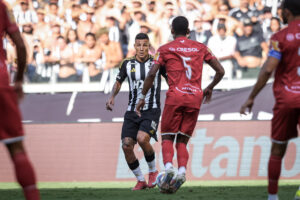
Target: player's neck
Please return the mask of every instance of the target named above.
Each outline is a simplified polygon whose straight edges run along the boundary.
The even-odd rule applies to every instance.
[[[186,37],[186,35],[176,35],[175,34],[174,39],[181,37]]]
[[[136,54],[135,58],[136,56],[136,60],[140,62],[141,63],[142,63],[148,60],[149,56],[150,55],[148,55],[144,57],[138,57]]]

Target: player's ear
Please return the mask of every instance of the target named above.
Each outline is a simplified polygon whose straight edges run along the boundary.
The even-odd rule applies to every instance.
[[[190,29],[188,27],[187,31],[187,34],[185,35],[189,35],[190,33]]]
[[[175,33],[174,29],[172,27],[171,29],[171,34],[174,35]]]

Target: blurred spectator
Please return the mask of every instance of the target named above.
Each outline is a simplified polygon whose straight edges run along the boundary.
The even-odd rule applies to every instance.
[[[242,69],[243,73],[242,77],[245,78],[253,78],[257,76],[260,69],[260,67],[264,60],[265,60],[268,49],[267,43],[264,41],[263,36],[259,33],[253,31],[253,24],[250,20],[246,20],[244,23],[244,35],[240,37],[237,38],[237,42],[235,56],[236,59],[240,68]]]
[[[183,12],[183,13],[187,18],[189,22],[189,26],[190,30],[193,30],[194,28],[194,20],[195,20],[197,16],[202,16],[203,18],[204,10],[200,2],[199,1],[191,0],[187,0],[185,4],[186,4],[185,8],[186,8]]]
[[[212,35],[211,31],[209,30],[204,30],[202,25],[203,23],[203,21],[201,17],[199,17],[195,19],[194,24],[195,30],[192,30],[190,33],[189,39],[200,42],[206,45],[207,45],[209,39]]]
[[[276,17],[272,17],[270,22],[270,26],[266,28],[266,30],[264,32],[264,37],[265,41],[267,41],[268,44],[269,42],[271,37],[274,33],[278,32],[281,28],[281,24],[280,19]]]
[[[56,45],[54,45],[51,51],[51,54],[48,61],[55,63],[59,66],[59,68],[57,80],[59,82],[74,82],[78,81],[76,70],[74,66],[74,61],[75,57],[72,50],[67,44],[65,39],[61,36],[60,35],[57,39]]]
[[[85,39],[85,35],[90,32],[93,33],[95,33],[96,29],[96,27],[93,21],[94,9],[90,7],[88,7],[85,9],[85,13],[84,17],[82,17],[78,23],[78,25],[77,27],[79,40],[84,41]]]
[[[50,1],[47,14],[45,17],[45,21],[51,25],[54,24],[59,24],[62,28],[64,25],[64,21],[59,14],[59,8],[57,4],[58,3],[52,2]]]
[[[150,25],[155,25],[158,20],[160,16],[160,12],[158,12],[157,5],[156,1],[154,0],[150,0],[147,5],[147,12],[146,10],[147,19],[146,19],[148,23],[152,24]]]
[[[41,9],[38,9],[37,12],[37,16],[38,20],[36,24],[34,26],[34,36],[35,38],[41,40],[39,41],[44,41],[47,37],[50,31],[50,27],[48,23],[46,23],[44,19],[45,15],[45,11]]]
[[[250,20],[254,23],[258,21],[257,20],[256,18],[258,17],[259,13],[256,9],[257,8],[253,8],[253,10],[250,10],[249,7],[249,0],[240,0],[240,6],[232,9],[228,15],[236,19],[241,22],[245,21],[247,19],[252,19]]]
[[[100,47],[103,51],[102,53],[103,57],[105,57],[105,63],[103,63],[102,69],[105,70],[106,70],[117,67],[122,60],[122,52],[121,48],[120,43],[112,41],[109,40],[108,29],[106,28],[101,28],[98,33],[97,31],[98,43]],[[102,58],[102,60],[103,62],[104,58]]]
[[[84,68],[82,77],[82,81],[84,82],[95,81],[99,81],[101,77],[101,74],[104,63],[101,59],[102,55],[102,51],[100,47],[96,44],[96,39],[95,34],[91,33],[87,33],[84,41],[85,43],[80,50],[79,54],[78,61],[84,65]]]
[[[66,41],[68,46],[72,51],[74,57],[77,58],[80,54],[80,48],[81,48],[83,44],[82,43],[79,39],[78,37],[77,30],[71,29],[69,29],[66,35]],[[75,62],[74,65],[75,68],[79,77],[82,76],[83,70],[83,65],[77,62]]]
[[[240,36],[242,35],[242,23],[237,20],[234,18],[229,16],[229,5],[225,3],[221,4],[219,4],[218,11],[213,21],[212,30],[213,34],[217,33],[218,32],[217,29],[218,24],[225,24],[227,32],[225,32],[229,35],[233,35],[236,34]]]
[[[20,9],[16,9],[14,12],[15,19],[17,23],[17,24],[22,25],[26,23],[35,23],[37,22],[37,18],[36,14],[34,10],[30,9],[29,2],[29,0],[22,0],[18,3],[20,4]]]
[[[32,81],[35,74],[36,68],[33,61],[33,45],[31,44],[34,44],[35,40],[33,33],[34,29],[33,30],[33,25],[30,23],[24,23],[22,27],[22,37],[24,38],[24,42],[27,50],[27,66],[26,73],[30,81]]]
[[[234,69],[232,60],[235,52],[236,44],[236,40],[233,36],[227,35],[226,34],[226,28],[225,24],[219,24],[217,27],[218,33],[210,38],[207,45],[218,59],[224,68],[225,72],[225,74],[223,78],[231,80],[233,75],[233,69]],[[213,76],[215,74],[212,74],[212,78]]]
[[[165,44],[173,39],[171,33],[170,25],[174,17],[177,13],[176,9],[172,1],[167,1],[164,5],[162,15],[158,21],[157,20],[157,25],[160,29],[159,34],[160,34],[159,39],[160,37],[160,44]]]
[[[120,40],[120,31],[117,23],[118,23],[117,19],[113,16],[107,16],[106,21],[106,25],[109,30],[109,37],[110,41],[119,42]]]
[[[61,28],[59,24],[52,24],[51,29],[51,30],[48,34],[46,39],[44,40],[46,41],[42,41],[44,49],[45,54],[46,56],[50,55],[53,44],[56,44],[56,41],[59,36],[61,36]]]

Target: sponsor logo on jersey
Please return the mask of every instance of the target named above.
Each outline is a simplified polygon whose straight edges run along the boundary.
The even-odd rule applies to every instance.
[[[151,122],[151,126],[155,131],[157,126],[157,125],[158,124],[154,121]]]
[[[278,41],[272,40],[271,41],[271,49],[276,50],[274,51],[279,51],[280,53],[279,42]]]
[[[132,68],[130,72],[136,72],[135,68]]]
[[[199,51],[198,48],[188,48],[178,47],[177,46],[176,51],[181,52],[198,52]]]
[[[186,40],[181,40],[180,43],[184,43],[185,41]]]
[[[289,41],[293,41],[295,39],[293,34],[290,33],[286,35],[286,39]]]

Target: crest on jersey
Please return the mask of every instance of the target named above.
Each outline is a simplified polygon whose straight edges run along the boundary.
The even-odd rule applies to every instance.
[[[160,53],[158,52],[157,51],[154,57],[154,60],[157,61],[159,60]]]
[[[278,41],[272,40],[271,41],[271,49],[272,49],[276,51],[280,52],[279,43]]]

